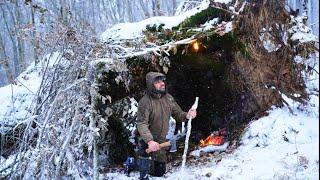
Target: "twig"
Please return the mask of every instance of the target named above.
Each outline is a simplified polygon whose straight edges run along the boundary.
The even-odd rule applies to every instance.
[[[13,111],[15,111],[14,102],[14,97],[13,90],[13,86],[14,85],[10,84],[11,88],[11,99],[12,107]],[[13,113],[13,116],[15,120],[15,113]]]
[[[16,81],[18,82],[26,88],[27,90],[33,94],[36,94],[32,91],[20,81],[19,81],[17,77]]]

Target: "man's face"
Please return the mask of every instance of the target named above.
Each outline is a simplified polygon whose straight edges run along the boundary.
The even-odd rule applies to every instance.
[[[153,84],[156,90],[160,91],[161,92],[165,92],[166,88],[164,80],[156,80]]]

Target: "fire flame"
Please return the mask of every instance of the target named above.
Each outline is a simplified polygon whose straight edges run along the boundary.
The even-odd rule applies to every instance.
[[[211,135],[209,136],[204,140],[200,140],[200,147],[202,147],[210,145],[222,145],[224,142],[225,141],[224,136],[215,135]]]

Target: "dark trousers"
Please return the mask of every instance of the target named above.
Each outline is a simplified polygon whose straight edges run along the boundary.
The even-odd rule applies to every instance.
[[[138,144],[139,148],[139,165],[140,179],[148,179],[148,176],[149,174],[153,176],[160,177],[164,175],[166,171],[166,163],[153,160],[152,157],[152,153],[146,153],[146,149],[148,148],[148,145],[141,139]]]

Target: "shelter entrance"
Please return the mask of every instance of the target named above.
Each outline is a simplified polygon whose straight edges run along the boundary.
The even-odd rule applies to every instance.
[[[192,123],[192,129],[193,133],[200,133],[201,139],[208,135],[213,131],[227,126],[227,119],[231,114],[238,98],[237,93],[233,91],[229,85],[226,70],[227,72],[227,61],[224,59],[229,57],[225,54],[218,58],[212,54],[209,54],[205,52],[199,53],[194,53],[182,55],[183,54],[176,55],[171,58],[171,67],[167,75],[168,89],[169,93],[173,95],[173,96],[184,111],[188,111],[194,102],[196,97],[199,96],[199,103],[197,111],[197,118]],[[177,123],[177,127],[181,128],[181,123]]]

